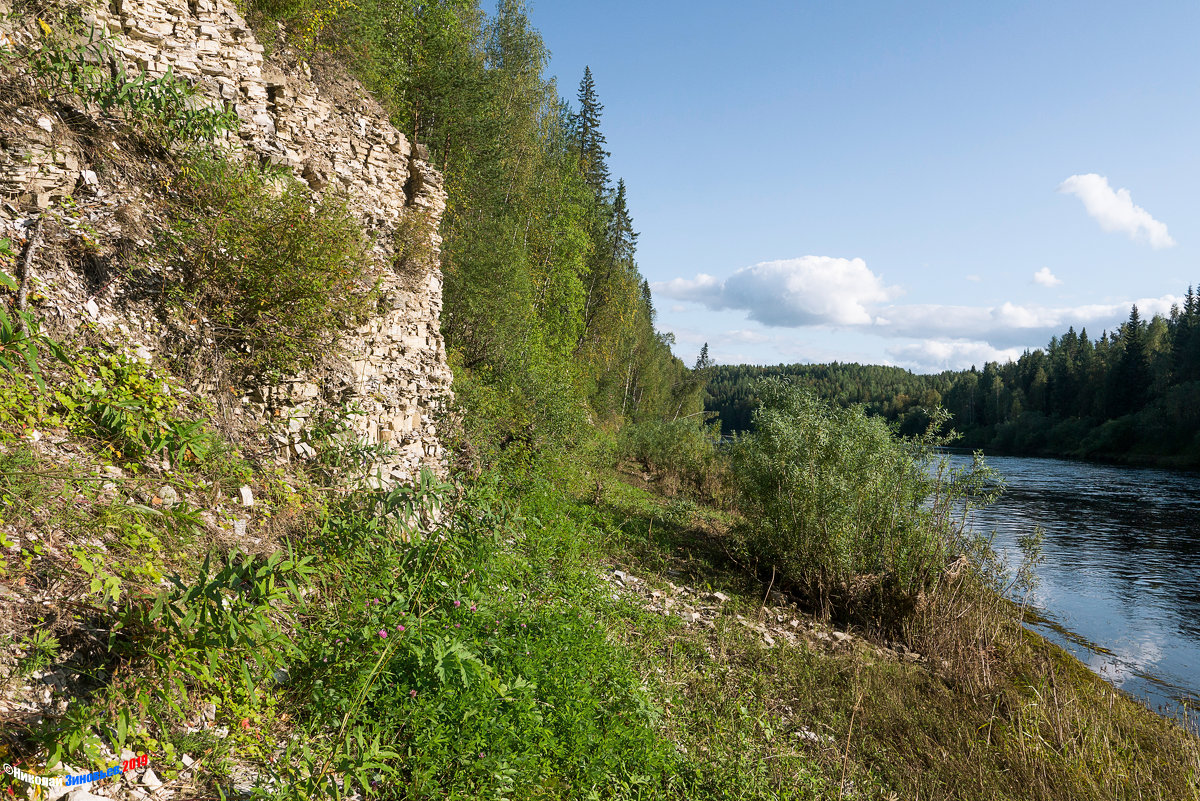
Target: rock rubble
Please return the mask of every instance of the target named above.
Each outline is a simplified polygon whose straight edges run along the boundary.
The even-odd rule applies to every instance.
[[[835,629],[823,624],[802,612],[781,593],[771,593],[757,615],[748,615],[738,612],[729,595],[716,591],[704,591],[667,580],[664,588],[654,586],[623,569],[615,568],[602,574],[602,578],[611,586],[616,597],[634,598],[647,612],[680,619],[687,626],[715,630],[719,624],[734,624],[754,633],[764,646],[773,647],[805,645],[833,652],[866,648],[882,658],[922,663],[924,657],[899,644],[892,647],[874,644],[852,633]]]
[[[288,48],[282,32],[271,62],[234,3],[227,0],[126,0],[94,7],[84,21],[108,35],[128,74],[173,75],[195,87],[198,102],[235,111],[241,123],[237,131],[225,134],[224,147],[291,171],[318,196],[332,191],[346,197],[372,240],[381,278],[382,303],[377,315],[343,337],[344,369],[262,383],[237,397],[230,412],[251,427],[270,423],[271,443],[282,460],[311,458],[310,423],[324,409],[344,405],[360,411],[349,420],[362,441],[383,447],[371,471],[384,486],[410,481],[423,466],[445,473],[445,455],[433,420],[448,396],[451,378],[440,328],[442,281],[438,224],[447,204],[442,179],[423,146],[412,144],[364,89],[333,65],[313,66]],[[41,214],[57,222],[54,233],[62,245],[86,250],[78,265],[47,265],[37,272],[37,312],[62,331],[93,323],[145,361],[181,348],[201,350],[212,345],[200,320],[164,326],[160,309],[147,302],[131,302],[121,269],[84,275],[131,252],[152,258],[153,232],[166,223],[155,214],[153,171],[103,170],[98,164],[121,148],[110,135],[112,153],[97,153],[74,134],[57,109],[38,104],[18,107],[8,119],[0,119],[0,235],[20,244],[32,220]],[[420,257],[395,264],[396,239],[415,221],[430,241]],[[9,40],[32,45],[37,35],[30,20],[0,20],[0,33]],[[229,389],[198,379],[193,390],[213,397]],[[115,130],[117,121],[92,115],[97,131]],[[0,16],[11,9],[8,0],[0,0]]]

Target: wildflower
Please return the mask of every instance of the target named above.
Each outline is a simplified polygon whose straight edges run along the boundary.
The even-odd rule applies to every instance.
[[[415,689],[411,689],[409,694],[411,698],[415,698],[417,696],[417,692]]]
[[[522,628],[526,628],[526,624],[525,623],[521,623],[520,626]]]
[[[475,612],[476,610],[476,605],[471,605],[469,609],[470,612]]]
[[[461,605],[461,601],[459,600],[455,600],[454,603],[454,607],[458,609]]]
[[[455,623],[454,626],[455,629],[459,629],[460,628],[460,624],[459,623]]]
[[[387,637],[387,633],[386,629],[383,629],[379,630],[378,634],[381,638],[385,638]]]
[[[397,633],[398,632],[403,632],[406,630],[405,626],[399,624],[396,628]]]

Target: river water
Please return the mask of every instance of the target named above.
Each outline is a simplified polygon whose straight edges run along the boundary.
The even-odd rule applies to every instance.
[[[1040,525],[1044,529],[1043,562],[1036,571],[1040,581],[1032,603],[1048,622],[1034,626],[1047,638],[1067,649],[1103,678],[1164,714],[1182,718],[1185,708],[1200,709],[1200,473],[1121,467],[1042,458],[989,457],[986,462],[1003,476],[1008,486],[998,503],[974,513],[973,526],[981,532],[995,531],[993,545],[1011,565],[1020,560],[1017,538]],[[967,465],[969,457],[950,455],[953,465]]]

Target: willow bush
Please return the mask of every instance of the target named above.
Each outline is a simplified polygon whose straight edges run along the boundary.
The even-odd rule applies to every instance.
[[[184,304],[207,317],[216,340],[248,370],[293,370],[311,365],[339,332],[363,320],[377,299],[368,240],[343,198],[327,193],[317,200],[297,180],[210,155],[197,155],[189,160],[172,186],[174,217],[166,245],[183,277],[177,289]]]
[[[739,440],[732,451],[744,517],[743,541],[750,557],[777,575],[779,581],[806,597],[826,614],[868,616],[877,621],[894,620],[913,608],[921,592],[933,586],[953,557],[976,550],[973,536],[963,523],[966,508],[991,499],[991,474],[979,459],[967,470],[937,469],[935,447],[944,441],[935,434],[946,420],[943,412],[934,413],[928,433],[918,438],[899,439],[881,418],[868,416],[860,406],[843,407],[821,399],[816,393],[781,380],[764,380],[756,390],[763,403],[754,414],[754,432]]]

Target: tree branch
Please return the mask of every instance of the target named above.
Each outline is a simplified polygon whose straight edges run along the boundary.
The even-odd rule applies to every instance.
[[[17,308],[18,314],[17,329],[21,334],[28,335],[27,326],[24,315],[28,306],[28,289],[32,274],[32,267],[35,254],[41,243],[43,231],[43,217],[39,216],[34,224],[33,231],[28,240],[21,264],[20,284],[17,297]]]

